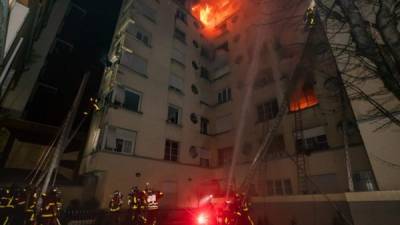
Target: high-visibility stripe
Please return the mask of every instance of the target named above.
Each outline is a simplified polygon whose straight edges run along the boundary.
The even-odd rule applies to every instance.
[[[46,218],[55,217],[55,215],[53,214],[42,214],[41,217]]]
[[[6,225],[8,223],[9,217],[7,216],[3,224],[4,225]]]
[[[120,210],[120,207],[114,209],[112,208],[109,210],[112,212],[114,212]]]

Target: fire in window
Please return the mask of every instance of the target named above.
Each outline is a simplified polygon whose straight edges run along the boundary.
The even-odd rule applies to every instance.
[[[299,90],[295,91],[290,100],[290,111],[293,112],[309,108],[314,106],[318,104],[318,100],[316,96],[312,82],[308,81],[302,86],[304,87]]]

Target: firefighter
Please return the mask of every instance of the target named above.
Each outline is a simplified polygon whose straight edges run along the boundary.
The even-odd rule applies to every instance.
[[[121,192],[117,190],[113,192],[113,194],[111,199],[109,203],[109,210],[111,218],[111,223],[114,225],[119,225],[120,223],[120,213],[121,207],[123,203],[123,196]]]
[[[212,201],[212,197],[210,197],[204,206],[202,210],[206,213],[208,222],[208,225],[217,225],[217,221],[218,221],[217,217],[217,213],[216,213],[214,205]]]
[[[27,199],[25,211],[24,222],[25,225],[32,225],[36,224],[36,212],[35,214],[38,198],[38,196],[36,190],[33,188],[28,187],[26,193]]]
[[[131,190],[128,196],[128,203],[130,214],[130,219],[132,224],[137,225],[141,225],[146,223],[146,218],[144,214],[145,212],[146,202],[145,193],[144,191],[140,191],[137,186],[136,186],[131,189]]]
[[[220,224],[226,225],[235,223],[234,222],[233,220],[234,216],[234,211],[232,205],[232,200],[227,200],[224,202],[224,206],[222,210],[221,211],[221,215]]]
[[[24,213],[26,205],[27,196],[26,195],[26,191],[28,191],[24,188],[17,188],[16,187],[13,201],[14,209],[14,215],[13,224],[18,225],[22,225],[24,222]]]
[[[6,188],[2,190],[0,194],[0,224],[3,225],[7,225],[11,224],[12,216],[14,207],[13,203],[15,202],[13,200],[14,198],[9,188]]]
[[[249,214],[249,206],[250,204],[248,199],[245,193],[239,194],[240,193],[235,193],[235,196],[233,201],[234,203],[233,204],[235,219],[233,220],[237,221],[236,224],[241,225],[254,225],[254,223]]]
[[[52,188],[46,193],[42,193],[42,203],[41,207],[39,211],[38,220],[38,225],[60,225],[59,218],[58,220],[59,212],[60,211],[62,206],[61,202],[57,188]]]
[[[307,8],[305,15],[305,22],[308,28],[313,28],[315,26],[316,22],[316,10],[315,6],[310,6],[312,7]]]
[[[152,225],[156,225],[157,223],[157,218],[159,206],[159,200],[162,198],[164,194],[160,191],[155,191],[151,188],[149,183],[146,183],[146,189],[145,189],[147,208],[146,218],[147,220],[147,224]]]

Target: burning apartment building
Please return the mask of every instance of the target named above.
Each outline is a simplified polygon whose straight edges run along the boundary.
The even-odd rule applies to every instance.
[[[390,178],[377,178],[358,127],[347,93],[343,87],[334,55],[328,50],[329,42],[325,34],[325,27],[313,21],[316,8],[311,1],[268,1],[206,0],[202,1],[126,0],[122,5],[109,56],[109,66],[105,71],[99,94],[102,105],[101,110],[93,116],[89,138],[79,172],[87,178],[86,191],[106,205],[109,194],[116,190],[127,191],[134,185],[143,186],[148,181],[156,188],[165,192],[164,207],[179,208],[196,208],[201,197],[209,194],[222,195],[231,183],[237,188],[244,182],[249,182],[249,193],[253,198],[258,221],[275,224],[289,224],[292,220],[307,224],[315,220],[325,225],[337,219],[338,212],[357,221],[359,214],[356,209],[373,206],[377,199],[384,205],[385,197],[398,194],[384,191],[393,190],[377,184],[377,180]],[[252,163],[266,143],[268,148],[257,162],[258,166],[252,171]],[[275,124],[280,125],[271,133]],[[285,105],[285,113],[281,113]]]

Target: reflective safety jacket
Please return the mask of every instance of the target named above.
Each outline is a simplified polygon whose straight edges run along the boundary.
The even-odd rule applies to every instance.
[[[159,191],[148,191],[147,193],[146,191],[146,195],[147,209],[150,210],[157,210],[159,207],[159,201],[163,196],[165,194]]]
[[[61,204],[62,206],[60,199],[55,195],[43,195],[43,201],[42,206],[40,210],[40,217],[43,218],[52,218],[57,217],[61,208]]]
[[[20,191],[16,193],[14,197],[13,204],[16,207],[21,207],[25,206],[27,198],[26,195],[26,191]]]
[[[31,222],[35,221],[35,213],[37,202],[37,193],[33,192],[32,192],[27,200],[26,207],[25,213],[26,212],[29,216],[29,221]]]
[[[110,212],[116,212],[120,211],[121,207],[123,202],[122,203],[122,198],[118,196],[113,196],[113,197],[109,203],[109,208]]]
[[[14,204],[14,196],[10,193],[4,193],[0,198],[0,209],[9,208],[14,208],[13,202]]]
[[[135,210],[141,209],[141,210],[145,209],[146,205],[146,194],[144,191],[140,191],[136,190],[137,191],[131,191],[128,196],[128,204],[130,208],[130,209]]]

